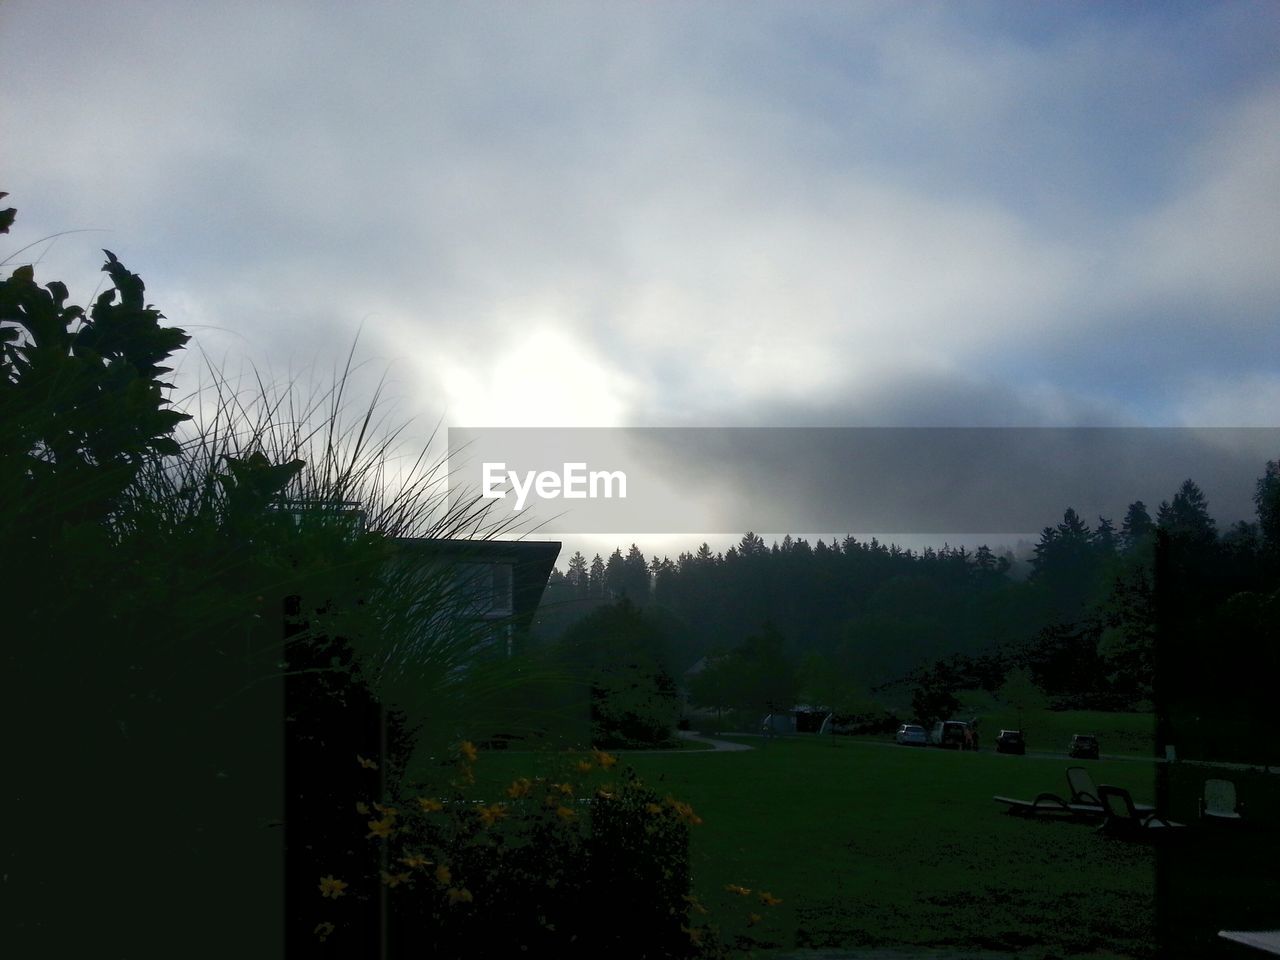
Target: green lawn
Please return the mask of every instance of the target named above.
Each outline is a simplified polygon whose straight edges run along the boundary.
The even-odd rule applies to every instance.
[[[994,792],[1031,798],[1043,790],[1065,790],[1065,764],[1053,761],[886,746],[841,739],[784,739],[750,752],[704,756],[679,766],[637,756],[633,765],[644,776],[690,801],[707,822],[694,834],[695,879],[709,901],[729,908],[733,896],[722,891],[726,883],[766,889],[783,898],[775,935],[780,946],[948,945],[966,949],[1023,949],[1045,946],[1058,953],[1086,953],[1104,946],[1122,954],[1141,955],[1151,939],[1154,910],[1154,862],[1151,851],[1107,842],[1080,824],[1029,822],[1005,815],[990,799]],[[1155,784],[1151,765],[1103,763],[1095,765],[1096,778],[1126,785],[1141,798],[1152,799]]]
[[[751,932],[758,941],[775,948],[945,947],[961,954],[1003,950],[1028,958],[1181,957],[1239,958],[1241,950],[1214,937],[1220,927],[1269,928],[1280,926],[1280,876],[1276,876],[1276,824],[1280,824],[1280,776],[1140,759],[1084,762],[1096,782],[1127,787],[1138,802],[1163,802],[1173,818],[1195,824],[1199,792],[1206,777],[1225,776],[1236,781],[1254,827],[1225,833],[1192,826],[1180,844],[1160,849],[1099,836],[1089,824],[1029,820],[1008,815],[991,800],[993,793],[1031,799],[1042,791],[1065,795],[1068,760],[913,748],[863,738],[800,736],[774,739],[726,737],[755,747],[742,752],[621,753],[621,766],[630,766],[653,788],[690,802],[705,822],[693,829],[694,891],[727,928],[759,905],[725,889],[731,884],[783,898]],[[560,775],[572,758],[559,754],[485,751],[477,766],[481,787],[490,784],[496,798],[515,776]]]
[[[695,890],[717,917],[743,916],[745,902],[725,885],[768,891],[784,900],[753,933],[776,947],[947,946],[961,950],[1018,950],[1023,956],[1152,956],[1155,909],[1155,859],[1151,849],[1102,838],[1087,825],[1029,821],[1006,815],[990,798],[995,793],[1031,798],[1041,791],[1065,791],[1065,761],[908,748],[849,738],[753,739],[754,751],[621,755],[650,786],[690,802],[705,822],[692,831]],[[1090,764],[1096,780],[1127,786],[1139,801],[1155,799],[1154,763],[1106,761]],[[550,768],[559,758],[517,753],[484,754],[476,771],[495,784]]]

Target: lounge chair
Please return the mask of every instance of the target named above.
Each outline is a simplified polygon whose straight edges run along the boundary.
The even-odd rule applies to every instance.
[[[1127,790],[1104,784],[1097,789],[1105,811],[1105,820],[1099,830],[1112,835],[1133,838],[1153,839],[1174,834],[1186,826],[1159,816],[1152,812],[1144,813],[1138,810]]]
[[[1242,821],[1243,806],[1238,800],[1234,782],[1221,779],[1207,779],[1204,784],[1203,792],[1200,802],[1200,815],[1203,821]]]
[[[1068,802],[1053,794],[1041,793],[1032,801],[1000,796],[993,796],[994,801],[1007,807],[1007,812],[1015,815],[1028,816],[1072,817],[1077,815]]]
[[[1090,808],[1099,816],[1105,816],[1106,812],[1099,790],[1087,769],[1080,766],[1068,767],[1066,772],[1070,793],[1070,803],[1082,808]],[[1134,807],[1139,814],[1147,814],[1154,813],[1155,807],[1151,805],[1134,803]]]

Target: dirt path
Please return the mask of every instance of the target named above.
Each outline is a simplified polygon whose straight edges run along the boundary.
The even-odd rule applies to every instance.
[[[740,751],[754,749],[751,745],[716,739],[693,731],[682,731],[676,731],[681,739],[689,740],[711,744],[715,751]]]

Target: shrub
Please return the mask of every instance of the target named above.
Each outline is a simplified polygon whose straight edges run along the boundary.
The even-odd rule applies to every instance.
[[[428,630],[451,602],[442,575],[424,578],[392,563],[394,537],[491,536],[475,504],[448,505],[444,467],[424,451],[402,462],[398,428],[387,428],[378,396],[352,417],[345,394],[352,361],[319,396],[255,381],[243,392],[218,374],[178,411],[164,399],[164,362],[188,340],[143,299],[144,283],[108,252],[105,268],[112,285],[88,310],[68,305],[68,289],[58,281],[38,286],[32,266],[20,266],[0,286],[0,545],[7,594],[4,716],[11,769],[20,771],[22,789],[6,794],[5,820],[49,827],[20,831],[6,857],[11,942],[57,954],[59,937],[92,928],[106,951],[168,955],[196,931],[209,953],[280,936],[283,833],[293,850],[325,847],[323,815],[286,817],[283,770],[296,812],[299,796],[322,800],[325,787],[307,775],[338,752],[385,758],[380,702],[404,708],[402,726],[442,743],[456,738],[452,725],[481,718],[513,683],[519,663],[473,666],[475,637],[464,629]],[[90,863],[107,880],[69,894],[72,864]],[[243,908],[230,920],[211,908],[236,888]],[[295,730],[288,758],[280,726],[289,706]],[[144,910],[147,922],[120,922]]]
[[[625,598],[617,604],[601,608],[567,630],[559,648],[566,673],[574,674],[587,693],[591,729],[590,740],[607,748],[662,746],[675,742],[675,728],[681,710],[677,688],[669,668],[663,635],[652,620]]]
[[[615,758],[599,750],[569,761],[559,777],[521,777],[495,793],[477,789],[473,771],[478,753],[465,741],[437,789],[407,793],[394,803],[360,802],[351,807],[352,827],[382,863],[377,870],[354,876],[338,869],[317,874],[312,902],[315,935],[338,946],[360,932],[361,904],[386,895],[392,956],[458,957],[540,955],[563,957],[686,957],[701,949],[690,936],[689,828],[701,822],[689,805],[651,790],[630,771],[614,771]],[[333,881],[346,884],[339,897],[333,897]]]

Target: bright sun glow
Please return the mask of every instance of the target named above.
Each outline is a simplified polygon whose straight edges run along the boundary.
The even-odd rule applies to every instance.
[[[629,377],[611,369],[605,359],[585,344],[548,325],[540,325],[517,337],[514,343],[493,357],[467,357],[451,356],[438,362],[433,372],[443,386],[448,405],[447,420],[454,425],[472,427],[598,427],[622,425],[634,387]]]

